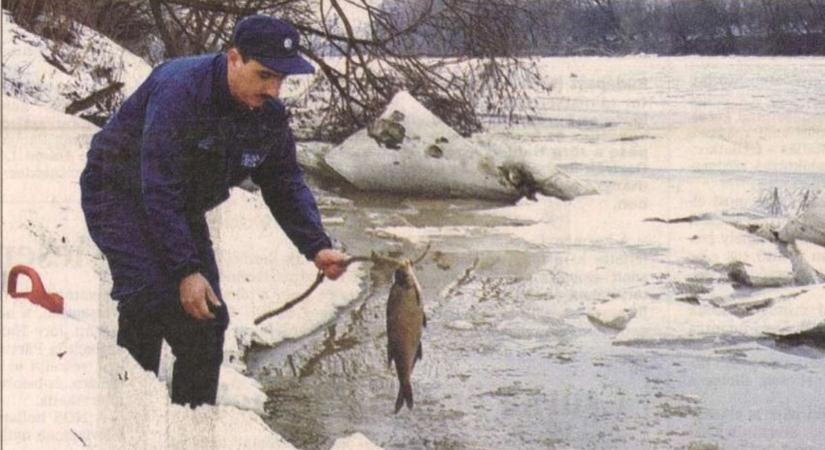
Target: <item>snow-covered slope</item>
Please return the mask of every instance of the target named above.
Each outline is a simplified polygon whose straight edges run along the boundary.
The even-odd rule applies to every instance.
[[[118,101],[134,91],[150,72],[150,66],[140,58],[119,46],[109,39],[82,25],[74,25],[74,38],[71,43],[50,40],[25,30],[14,23],[9,13],[5,9],[2,13],[2,34],[3,44],[2,67],[4,95],[12,96],[30,104],[47,106],[62,112],[73,102],[84,98],[114,83],[124,83],[113,100],[97,102],[77,112],[83,115],[109,115],[117,105]]]
[[[165,385],[148,372],[142,370],[126,351],[115,345],[114,336],[103,333],[92,322],[50,313],[23,300],[4,296],[3,315],[4,353],[3,392],[3,447],[21,449],[105,448],[111,449],[261,448],[290,449],[294,447],[272,432],[255,413],[230,406],[208,406],[193,410],[170,403]]]
[[[274,222],[260,197],[240,190],[209,216],[232,322],[228,331],[217,406],[192,410],[170,404],[164,380],[168,380],[172,358],[167,348],[162,361],[161,380],[141,370],[123,349],[115,345],[116,309],[109,297],[111,282],[105,262],[88,235],[80,206],[79,180],[89,142],[97,127],[88,122],[61,112],[76,93],[80,97],[103,86],[87,71],[103,61],[119,61],[124,90],[131,92],[149,72],[148,66],[104,38],[83,29],[82,47],[73,48],[63,55],[85,56],[71,76],[62,72],[43,60],[52,43],[19,28],[3,13],[3,74],[6,93],[3,97],[2,208],[2,278],[14,264],[26,264],[38,270],[48,291],[60,293],[66,300],[65,315],[53,315],[23,300],[3,297],[3,448],[73,448],[78,447],[119,448],[293,448],[265,425],[259,416],[266,398],[257,382],[243,375],[244,366],[239,357],[253,340],[271,344],[308,333],[329,320],[339,308],[358,296],[360,279],[356,265],[340,281],[324,283],[303,306],[255,328],[251,319],[304,289],[315,278],[315,267],[298,253]],[[21,280],[20,290],[26,291],[28,280]]]

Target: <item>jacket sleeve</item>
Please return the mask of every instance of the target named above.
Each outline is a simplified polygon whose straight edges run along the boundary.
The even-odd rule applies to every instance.
[[[149,230],[164,257],[165,266],[170,272],[173,280],[179,282],[183,277],[201,270],[202,266],[185,213],[185,173],[184,166],[185,134],[192,127],[196,126],[197,109],[194,95],[184,86],[166,83],[157,87],[148,100],[143,131],[140,161],[141,190],[144,207],[148,218]]]
[[[312,260],[321,249],[333,247],[331,241],[324,231],[315,199],[305,182],[302,170],[297,162],[294,136],[288,126],[284,126],[273,137],[273,149],[261,165],[252,174],[252,180],[261,187],[262,195],[274,218],[292,242],[307,259]]]

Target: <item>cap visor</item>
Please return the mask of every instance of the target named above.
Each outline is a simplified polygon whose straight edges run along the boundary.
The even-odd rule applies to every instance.
[[[287,58],[263,58],[259,60],[264,66],[276,72],[289,75],[294,74],[310,74],[315,72],[314,67],[306,60],[299,56]]]

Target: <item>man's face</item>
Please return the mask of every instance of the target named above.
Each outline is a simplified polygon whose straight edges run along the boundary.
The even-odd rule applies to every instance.
[[[279,96],[281,85],[286,75],[272,71],[253,59],[247,58],[247,62],[243,62],[240,54],[235,48],[228,50],[228,81],[231,94],[236,100],[250,108],[257,108],[262,106],[265,101]]]

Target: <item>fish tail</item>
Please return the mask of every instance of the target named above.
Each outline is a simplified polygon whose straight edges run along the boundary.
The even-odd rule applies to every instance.
[[[408,381],[400,383],[398,394],[395,405],[395,413],[398,413],[406,402],[408,409],[412,409],[414,404],[413,399],[412,387],[411,383]]]
[[[399,387],[398,395],[396,400],[394,413],[398,413],[402,407],[404,402],[403,391],[403,387]]]

